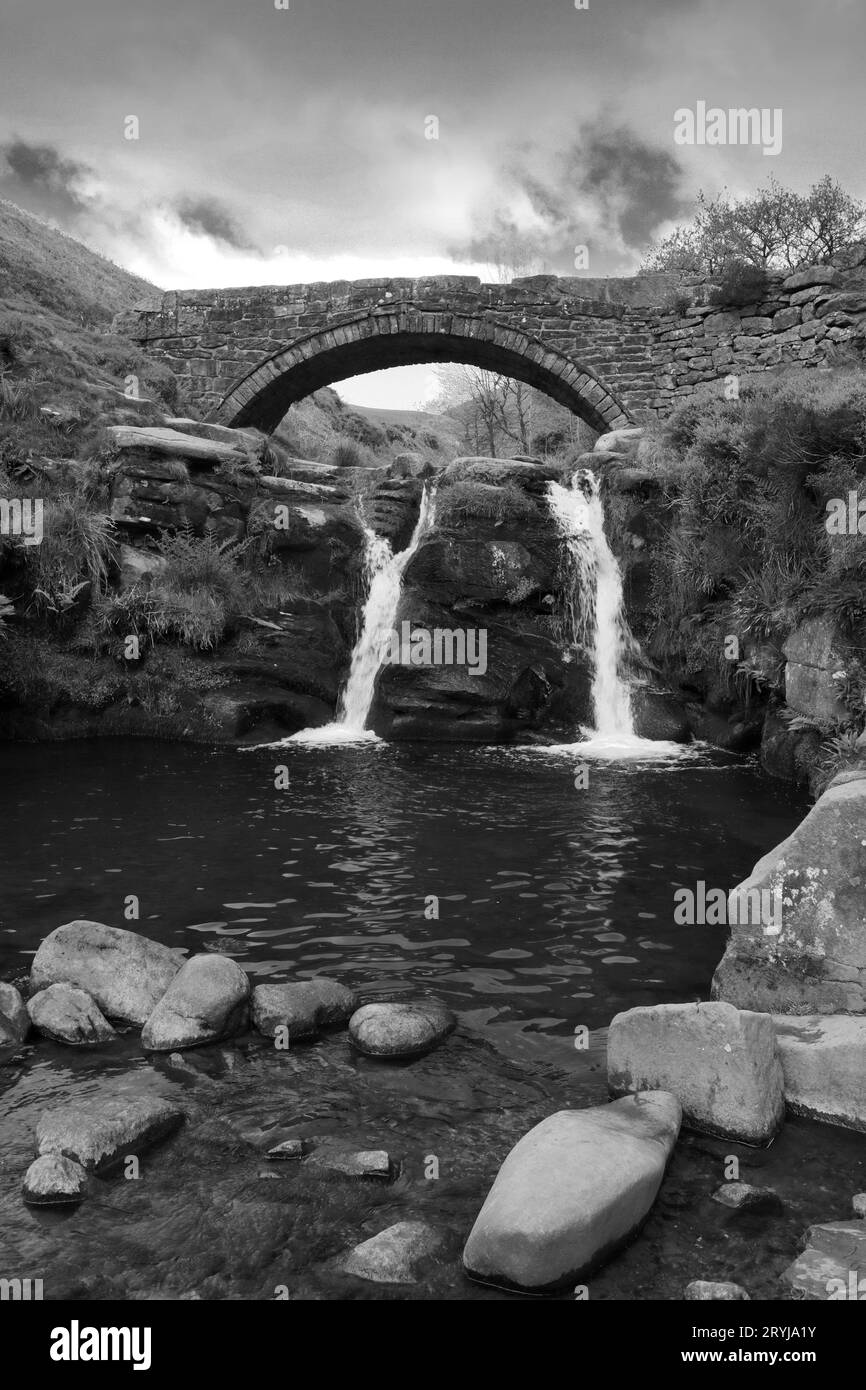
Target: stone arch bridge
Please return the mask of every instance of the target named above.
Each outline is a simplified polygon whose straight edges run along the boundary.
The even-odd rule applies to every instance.
[[[215,422],[272,431],[292,404],[321,387],[364,372],[422,362],[461,361],[517,378],[542,390],[602,432],[665,414],[674,402],[703,383],[797,364],[818,367],[830,365],[843,347],[862,353],[866,328],[866,250],[865,246],[842,252],[834,264],[814,267],[787,277],[770,275],[764,301],[736,308],[719,308],[708,280],[665,273],[606,280],[535,275],[504,285],[483,284],[475,277],[452,276],[172,292],[118,315],[113,326],[170,367],[180,381],[182,398]]]

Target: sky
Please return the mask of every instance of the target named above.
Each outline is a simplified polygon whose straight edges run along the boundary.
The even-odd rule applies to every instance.
[[[503,267],[596,275],[633,273],[648,242],[687,218],[698,190],[749,193],[772,176],[802,191],[828,172],[856,196],[866,197],[862,141],[866,3],[854,0],[589,0],[582,10],[571,0],[149,0],[2,0],[0,7],[0,195],[38,214],[164,289],[195,288],[454,272],[498,279]],[[725,109],[742,106],[782,110],[783,142],[775,156],[754,145],[689,146],[676,143],[674,112],[702,102]],[[370,374],[342,393],[368,404],[415,405],[432,390],[429,369],[408,368],[396,374]]]

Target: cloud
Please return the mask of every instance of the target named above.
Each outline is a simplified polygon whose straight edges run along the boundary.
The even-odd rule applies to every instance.
[[[576,247],[588,246],[590,274],[604,274],[634,263],[658,228],[684,213],[692,200],[683,193],[684,170],[673,153],[649,143],[626,124],[613,124],[601,118],[585,124],[568,144],[547,156],[535,146],[523,144],[512,148],[505,157],[501,174],[502,200],[491,212],[476,217],[474,233],[465,243],[451,248],[451,254],[522,274],[542,269],[561,274],[574,274]]]
[[[254,249],[254,244],[242,230],[229,210],[215,198],[203,197],[185,197],[176,202],[173,210],[186,230],[197,236],[203,236],[235,250],[244,251]]]
[[[90,207],[91,198],[88,188],[94,177],[93,169],[74,159],[62,156],[56,147],[48,144],[35,144],[16,138],[0,147],[0,193],[11,200],[26,205],[36,212],[63,220],[75,220]]]

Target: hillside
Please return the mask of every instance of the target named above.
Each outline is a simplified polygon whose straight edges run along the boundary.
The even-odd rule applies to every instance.
[[[26,298],[43,307],[86,324],[108,322],[114,314],[143,298],[160,293],[156,286],[130,273],[12,203],[0,200],[0,299]]]

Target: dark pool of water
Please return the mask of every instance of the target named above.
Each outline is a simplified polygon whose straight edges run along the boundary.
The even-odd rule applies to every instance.
[[[254,977],[277,980],[322,972],[361,987],[412,986],[435,992],[474,1019],[559,1032],[606,1025],[617,1010],[638,1004],[704,997],[724,944],[725,928],[673,924],[674,890],[698,882],[727,889],[744,876],[760,855],[790,832],[806,811],[804,796],[766,778],[756,767],[718,756],[667,766],[593,763],[587,790],[574,789],[574,759],[537,752],[387,746],[293,747],[242,752],[144,742],[106,741],[35,747],[7,746],[0,751],[0,973],[24,967],[46,932],[75,917],[123,926],[126,896],[140,898],[139,930],[172,945],[229,950]],[[291,786],[276,790],[274,767],[286,764]],[[424,915],[438,898],[438,918]]]
[[[129,926],[189,951],[227,947],[258,980],[328,973],[363,989],[436,993],[459,1012],[461,1027],[440,1050],[407,1066],[384,1065],[356,1056],[342,1031],[282,1054],[255,1036],[187,1053],[182,1071],[164,1058],[145,1058],[135,1032],[91,1053],[32,1042],[0,1070],[0,1277],[44,1278],[46,1299],[268,1299],[284,1287],[292,1298],[502,1299],[510,1295],[468,1284],[460,1269],[461,1248],[500,1162],[524,1132],[554,1110],[605,1102],[604,1030],[615,1011],[637,1004],[704,997],[723,946],[723,929],[673,924],[673,892],[680,885],[730,886],[794,827],[806,809],[804,799],[748,766],[714,754],[670,767],[592,764],[588,790],[574,789],[573,758],[536,752],[381,746],[234,751],[138,742],[0,747],[0,977],[23,972],[43,935],[76,916]],[[756,1297],[781,1298],[780,1277],[807,1223],[849,1216],[851,1194],[866,1186],[866,1137],[795,1121],[762,1154],[683,1135],[650,1218],[639,1239],[590,1281],[591,1299],[679,1299],[689,1278],[735,1278]],[[21,1203],[20,1183],[34,1152],[34,1124],[44,1108],[108,1090],[172,1097],[188,1114],[183,1130],[143,1158],[139,1180],[109,1175],[74,1213],[35,1211]],[[444,1237],[441,1257],[417,1286],[395,1289],[349,1278],[335,1265],[342,1251],[399,1219],[428,1219]],[[268,1146],[291,1135],[388,1149],[401,1169],[396,1183],[381,1187],[317,1177],[284,1163],[274,1181],[261,1178]],[[786,1203],[781,1216],[741,1217],[710,1201],[730,1152],[741,1152],[744,1179],[773,1185]],[[594,1030],[588,1051],[575,1050],[571,1035],[581,1023]],[[140,921],[124,922],[123,902],[130,893],[140,898]],[[289,768],[289,790],[273,787],[276,764]],[[436,895],[440,917],[425,917],[425,900]]]

